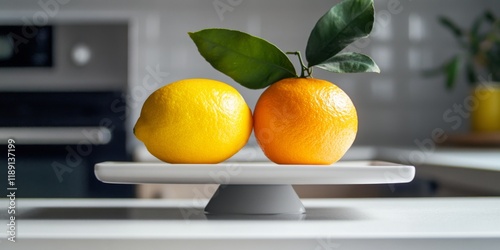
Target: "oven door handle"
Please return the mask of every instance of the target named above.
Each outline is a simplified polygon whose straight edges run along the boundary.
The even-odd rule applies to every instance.
[[[0,129],[0,143],[7,143],[7,139],[14,139],[16,144],[27,145],[71,145],[84,144],[103,145],[107,144],[111,141],[112,137],[111,131],[105,127],[4,127]]]

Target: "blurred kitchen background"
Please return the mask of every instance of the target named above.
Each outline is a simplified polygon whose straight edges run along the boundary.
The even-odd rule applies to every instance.
[[[149,94],[165,84],[184,78],[214,78],[228,83],[240,90],[250,107],[254,107],[261,91],[245,89],[211,67],[199,54],[186,32],[212,27],[220,27],[241,30],[266,39],[286,51],[304,51],[310,31],[319,17],[338,1],[312,0],[185,0],[181,1],[83,0],[10,1],[0,0],[0,88],[2,144],[15,134],[18,147],[17,164],[19,186],[24,188],[18,192],[27,197],[177,197],[176,186],[149,186],[106,185],[98,182],[93,175],[93,164],[100,161],[115,160],[150,161],[140,142],[132,135],[132,128],[139,115],[142,104]],[[454,90],[445,89],[444,76],[429,78],[423,76],[421,71],[439,66],[458,51],[458,44],[450,32],[438,23],[438,16],[447,16],[463,27],[469,27],[475,18],[488,9],[500,17],[500,2],[493,0],[418,0],[375,0],[376,16],[374,29],[370,37],[352,45],[351,50],[359,50],[373,57],[382,70],[380,74],[366,74],[342,75],[316,70],[314,76],[332,81],[348,93],[358,110],[359,130],[354,146],[345,159],[378,159],[414,163],[417,167],[417,179],[411,184],[393,186],[327,187],[305,187],[298,193],[305,197],[332,196],[422,196],[445,195],[499,195],[500,188],[494,181],[500,169],[500,150],[493,148],[470,149],[470,167],[451,168],[448,162],[426,163],[441,150],[426,146],[434,154],[430,156],[421,148],[418,155],[397,150],[419,147],[418,143],[432,137],[433,130],[440,128],[449,133],[464,133],[469,131],[469,121],[464,117],[459,125],[443,118],[444,113],[456,104],[463,104],[471,89],[465,79],[460,78]],[[18,50],[30,53],[8,52],[6,37],[10,31],[20,34]],[[245,152],[240,153],[239,157],[261,159],[253,136]],[[463,147],[445,152],[452,161],[464,156]],[[477,167],[473,157],[485,161],[487,166],[499,167],[497,171]],[[450,184],[449,192],[438,188]],[[0,177],[7,179],[3,170]],[[189,186],[184,192],[192,192]],[[28,26],[38,31],[27,30]]]

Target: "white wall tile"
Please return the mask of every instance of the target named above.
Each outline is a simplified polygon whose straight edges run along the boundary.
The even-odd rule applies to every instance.
[[[456,52],[458,47],[449,32],[437,23],[438,15],[448,15],[462,26],[469,27],[474,17],[486,9],[494,11],[500,16],[500,0],[442,0],[438,1],[426,0],[415,1],[405,0],[375,0],[377,17],[373,36],[350,47],[371,55],[378,63],[382,70],[382,74],[367,74],[341,75],[315,70],[315,76],[334,82],[348,93],[358,109],[360,127],[357,144],[395,144],[412,143],[413,139],[424,136],[438,125],[452,132],[441,116],[447,108],[461,101],[469,92],[464,79],[460,79],[458,88],[451,92],[444,90],[443,78],[424,78],[420,71],[439,65]],[[130,89],[142,85],[142,79],[148,74],[147,67],[159,67],[169,75],[162,79],[163,84],[183,78],[198,77],[212,78],[228,82],[240,90],[250,106],[254,106],[262,90],[258,91],[245,89],[212,68],[199,54],[186,33],[209,27],[221,27],[242,30],[262,37],[286,51],[305,50],[308,35],[315,23],[336,1],[310,0],[252,0],[229,1],[225,0],[206,1],[200,0],[168,1],[152,0],[139,1],[126,0],[74,0],[62,7],[55,19],[74,19],[75,13],[81,17],[106,16],[109,11],[130,18],[132,22],[133,58],[137,61],[131,62]],[[14,1],[0,0],[0,17],[16,17],[15,13],[40,11],[37,1]],[[214,6],[217,1],[227,4],[236,3],[223,13],[218,12]],[[131,125],[138,116],[139,108],[131,110]],[[292,61],[297,65],[297,58],[291,57]],[[140,104],[143,98],[134,101]],[[462,130],[467,128],[465,121]]]

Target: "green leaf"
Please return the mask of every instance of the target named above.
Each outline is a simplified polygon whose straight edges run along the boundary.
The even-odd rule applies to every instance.
[[[471,54],[475,54],[479,51],[480,45],[480,36],[479,31],[485,17],[481,16],[474,21],[470,31],[469,37],[470,43],[469,49]]]
[[[470,53],[473,54],[477,54],[480,49],[480,43],[484,40],[488,37],[479,33],[484,22],[485,21],[491,24],[495,22],[495,18],[493,14],[489,11],[485,11],[485,13],[481,16],[477,17],[474,21],[470,31],[469,37],[470,41]]]
[[[445,63],[446,79],[446,88],[450,90],[451,89],[454,87],[458,73],[459,67],[459,58],[458,56],[454,56],[446,65]]]
[[[500,81],[500,42],[496,42],[494,43],[493,43],[492,47],[486,54],[488,62],[487,66],[487,70],[490,75],[489,77],[490,77],[492,81]]]
[[[486,20],[491,23],[493,23],[497,20],[496,19],[494,15],[491,11],[486,11],[484,14],[484,16],[485,20]]]
[[[460,38],[463,34],[462,30],[448,18],[446,17],[439,17],[439,21],[442,25],[446,27],[452,32],[455,37]]]
[[[466,66],[466,73],[468,81],[470,85],[474,85],[477,81],[478,78],[473,65],[471,62],[468,62]]]
[[[338,54],[324,62],[316,66],[316,67],[329,71],[337,73],[352,73],[371,72],[380,73],[380,69],[372,59],[368,56],[361,54],[353,52],[344,53]]]
[[[306,57],[309,67],[323,63],[338,53],[354,41],[360,38],[367,37],[373,28],[374,18],[374,11],[373,0],[345,0],[331,8],[328,12],[319,19],[312,31],[309,37],[306,49]]]
[[[476,38],[479,34],[479,31],[483,21],[484,20],[483,17],[479,17],[474,21],[470,31],[470,34],[468,35],[476,36]]]
[[[295,69],[288,57],[282,51],[272,44],[262,39],[239,31],[223,29],[207,29],[192,33],[188,33],[196,45],[201,54],[214,68],[230,77],[240,84],[251,89],[258,89],[266,87],[275,82],[285,78],[296,77]]]

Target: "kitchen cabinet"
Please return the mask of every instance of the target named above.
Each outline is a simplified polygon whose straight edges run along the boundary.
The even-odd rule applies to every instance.
[[[430,180],[436,183],[436,196],[459,196],[500,195],[500,153],[500,148],[467,148],[437,147],[428,149],[416,148],[404,148],[382,147],[377,150],[376,157],[388,161],[399,162],[416,166],[416,177],[422,179]]]

